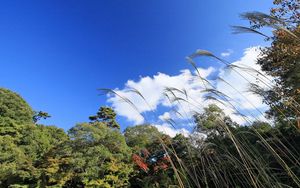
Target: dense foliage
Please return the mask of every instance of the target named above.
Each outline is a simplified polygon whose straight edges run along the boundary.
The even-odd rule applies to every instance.
[[[13,121],[17,123],[28,123],[32,122],[33,113],[34,113],[30,106],[26,103],[26,101],[22,99],[19,95],[13,92],[3,88],[0,88],[0,115],[1,121]]]
[[[258,29],[266,27],[270,27],[273,28],[273,35],[267,38],[271,43],[271,47],[262,48],[261,56],[258,59],[258,64],[261,65],[263,71],[274,78],[275,84],[274,86],[270,86],[266,89],[256,88],[256,92],[263,96],[265,102],[271,107],[268,113],[269,116],[275,118],[279,121],[285,121],[288,123],[295,123],[299,119],[298,125],[300,128],[300,113],[299,109],[300,105],[300,83],[299,85],[300,74],[300,4],[299,0],[274,0],[275,7],[271,9],[269,15],[265,15],[261,13],[254,12],[243,14],[242,16],[250,21],[252,29]]]
[[[126,144],[124,137],[116,130],[111,129],[100,122],[94,123],[85,123],[79,124],[69,130],[68,134],[70,139],[51,150],[45,155],[41,166],[42,166],[44,173],[42,178],[43,184],[49,186],[51,185],[67,187],[123,187],[128,185],[128,178],[132,170],[132,165],[130,162],[130,158],[131,154],[130,149]]]
[[[39,166],[39,164],[45,154],[56,145],[67,139],[67,136],[62,129],[52,126],[37,125],[33,123],[33,119],[34,113],[30,106],[17,94],[6,89],[0,88],[0,107],[1,111],[0,122],[0,162],[0,184],[4,187],[16,185],[35,185],[37,184],[42,172]]]

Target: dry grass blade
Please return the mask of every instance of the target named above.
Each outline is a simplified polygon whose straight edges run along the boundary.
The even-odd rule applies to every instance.
[[[155,114],[155,112],[152,107],[148,102],[144,96],[143,96],[141,92],[134,88],[130,88],[128,91],[128,92],[132,92],[136,94],[143,99],[143,100],[147,105],[149,108],[151,112]]]
[[[116,96],[122,100],[127,103],[137,112],[143,116],[139,111],[135,104],[130,100],[127,98],[119,94],[115,91],[111,89],[101,88],[97,90],[99,90],[100,91],[104,93],[102,94],[112,94]]]
[[[232,33],[235,34],[250,33],[258,34],[268,39],[269,37],[270,39],[270,37],[264,34],[263,33],[251,28],[242,26],[231,26],[232,30]]]
[[[270,25],[275,23],[283,25],[285,25],[285,21],[282,20],[273,16],[260,12],[256,11],[252,11],[254,12],[247,12],[240,15],[241,18],[246,20],[255,21],[259,21],[265,24],[269,24]]]
[[[258,12],[246,12],[246,13],[239,15],[244,19],[249,20],[255,22],[257,22],[267,26],[275,29],[284,31],[290,35],[297,40],[300,41],[300,38],[289,30],[289,29],[286,28],[286,23],[285,21],[272,16],[264,13]],[[260,32],[253,30],[254,33],[262,34]],[[247,31],[247,28],[245,31],[247,32],[253,29],[249,28],[249,30]],[[237,27],[239,27],[238,25]]]
[[[201,91],[202,92],[211,93],[217,96],[226,98],[227,100],[232,98],[229,97],[229,96],[218,90],[211,88],[210,89],[206,89]]]
[[[225,106],[227,105],[222,101],[221,100],[216,98],[217,97],[209,96],[204,96],[204,99],[205,101],[210,100],[215,101]]]
[[[195,52],[189,56],[188,57],[188,58],[193,59],[200,56],[204,56],[215,57],[215,55],[210,52],[206,50],[197,49],[199,50],[195,50],[197,51]]]

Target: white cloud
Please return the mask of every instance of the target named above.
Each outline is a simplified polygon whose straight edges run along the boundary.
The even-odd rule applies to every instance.
[[[226,51],[221,53],[221,56],[224,57],[229,57],[233,52],[233,50],[229,49]]]
[[[259,56],[260,52],[259,47],[254,47],[246,49],[241,59],[237,61],[232,63],[231,65],[242,67],[243,68],[235,68],[227,70],[221,69],[219,76],[220,77],[227,82],[218,81],[216,87],[218,91],[220,91],[231,98],[231,103],[235,106],[240,110],[245,112],[249,117],[247,119],[254,120],[257,113],[261,113],[258,111],[262,111],[268,107],[262,102],[262,98],[259,96],[249,92],[250,83],[254,83],[264,88],[266,87],[266,84],[271,85],[272,78],[259,75],[257,71],[261,72],[261,68],[256,62]],[[245,119],[233,113],[233,111],[227,107],[223,110],[232,117],[232,118],[239,123],[245,123]],[[254,110],[256,114],[250,115]]]
[[[202,95],[201,91],[203,88],[202,82],[196,79],[195,78],[190,70],[185,69],[180,71],[180,74],[173,76],[168,75],[163,73],[158,73],[152,77],[141,77],[139,81],[136,82],[131,80],[128,80],[123,89],[115,89],[115,92],[120,96],[129,100],[136,107],[136,111],[129,102],[120,101],[120,97],[116,96],[110,96],[108,100],[119,115],[124,116],[129,120],[134,122],[136,124],[140,124],[145,121],[144,117],[140,115],[140,113],[153,111],[157,109],[158,105],[162,105],[167,107],[176,106],[180,106],[179,104],[171,103],[168,100],[164,95],[166,87],[175,88],[181,90],[185,90],[188,96],[197,99],[202,99]],[[181,103],[181,108],[177,111],[185,115],[189,113],[193,108],[186,104]],[[214,70],[214,68],[210,67],[208,69],[204,69],[200,68],[198,70],[202,77],[206,77],[211,74]],[[185,98],[184,94],[177,91],[173,91],[176,93],[176,96]],[[140,92],[143,98],[136,93],[132,92],[132,88]]]
[[[169,112],[165,112],[157,118],[161,119],[159,120],[165,121],[171,119],[171,116]]]
[[[200,78],[195,76],[197,71],[192,71],[185,69],[176,75],[169,75],[162,73],[158,73],[150,78],[150,76],[140,77],[139,81],[128,80],[123,89],[115,89],[116,93],[132,102],[136,108],[135,110],[129,102],[122,102],[118,96],[109,96],[108,100],[119,115],[126,117],[130,121],[136,124],[140,124],[146,121],[149,122],[146,115],[144,118],[141,114],[158,110],[159,105],[166,107],[170,110],[161,113],[162,115],[158,116],[156,121],[161,120],[175,119],[179,120],[190,118],[195,111],[202,112],[203,108],[214,101],[208,101],[204,99],[205,94],[203,91],[205,88]],[[227,83],[221,81],[209,80],[218,90],[231,97],[231,103],[240,111],[247,114],[249,120],[253,121],[256,117],[263,118],[261,114],[257,113],[257,109],[263,110],[267,108],[262,102],[262,98],[248,92],[249,82],[254,83],[259,79],[264,80],[256,83],[263,87],[265,83],[270,84],[270,77],[266,78],[252,71],[255,70],[260,71],[260,67],[256,64],[256,60],[260,52],[258,47],[252,47],[245,50],[242,58],[230,65],[243,67],[243,70],[235,68],[230,70],[221,69],[216,70],[212,66],[206,69],[198,68],[201,76],[206,79],[214,72],[218,71],[218,76],[225,80]],[[225,106],[220,106],[226,114],[231,116],[234,121],[242,124],[247,121],[233,111],[229,104]],[[173,135],[179,131],[166,124],[162,125],[156,125],[160,130],[164,129],[169,135]],[[166,87],[179,89],[171,92],[165,92]],[[136,93],[132,91],[132,88],[140,92],[143,98]],[[173,93],[179,100],[169,102],[174,98]],[[168,93],[168,98],[163,94]],[[252,111],[255,114],[251,116]],[[227,52],[233,53],[232,50]]]
[[[176,129],[171,126],[172,125],[167,124],[163,124],[161,125],[154,125],[159,131],[170,136],[170,137],[174,137],[178,134],[184,134],[182,135],[187,136],[191,133],[186,129],[184,128]]]

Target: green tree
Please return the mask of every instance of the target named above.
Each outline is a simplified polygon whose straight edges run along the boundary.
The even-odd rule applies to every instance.
[[[46,153],[54,147],[69,138],[67,136],[62,129],[57,128],[53,126],[35,125],[32,120],[34,113],[30,106],[17,94],[6,89],[0,89],[0,165],[0,185],[4,187],[29,186],[37,187],[41,175],[41,171],[39,165],[45,153]]]
[[[8,118],[17,122],[18,123],[30,123],[32,122],[32,118],[34,114],[33,110],[31,108],[23,98],[18,95],[18,94],[6,89],[2,88],[0,88],[0,119],[2,119],[6,118],[6,121]]]
[[[195,122],[196,124],[195,131],[200,132],[202,132],[208,134],[223,134],[225,130],[224,131],[225,126],[231,127],[235,127],[239,125],[238,124],[232,121],[230,117],[226,116],[222,109],[218,107],[218,106],[214,104],[210,104],[209,106],[204,108],[204,112],[202,113],[196,113],[194,116]]]
[[[117,123],[116,118],[116,114],[112,108],[108,107],[100,107],[96,115],[88,117],[93,122],[101,122],[105,123],[108,127],[120,129],[120,125]]]
[[[33,125],[24,125],[19,131],[19,138],[17,139],[9,135],[0,136],[0,170],[1,168],[0,184],[4,186],[22,185],[33,186],[38,186],[41,176],[41,170],[40,165],[44,159],[44,155],[58,145],[69,139],[62,129],[57,128],[53,126]]]
[[[0,87],[0,170],[1,168],[0,177],[0,185],[6,186],[20,182],[24,182],[24,179],[28,179],[31,177],[32,167],[33,169],[30,159],[28,159],[24,152],[18,145],[21,140],[22,136],[22,129],[32,123],[32,118],[33,112],[30,106],[17,94],[9,90]]]
[[[267,38],[271,43],[271,47],[262,48],[260,57],[258,59],[258,63],[266,73],[274,78],[275,85],[266,89],[256,88],[254,87],[253,91],[263,96],[264,102],[271,107],[268,113],[268,117],[277,119],[277,121],[294,122],[298,121],[298,126],[300,127],[300,79],[300,13],[300,5],[299,0],[274,0],[272,4],[276,5],[271,9],[269,15],[257,12],[249,12],[241,15],[242,17],[249,20],[251,29],[257,29],[271,27],[274,35]]]
[[[270,124],[266,122],[260,121],[254,121],[251,126],[258,131],[262,133],[267,132],[269,132],[272,128]]]
[[[252,187],[256,184],[266,187],[288,186],[293,187],[298,187],[295,177],[299,177],[299,169],[296,165],[299,157],[298,149],[299,133],[295,127],[285,125],[277,122],[274,127],[265,122],[257,121],[248,126],[230,126],[232,123],[221,123],[215,119],[223,120],[223,113],[217,108],[207,108],[196,122],[201,126],[199,130],[203,130],[202,126],[206,126],[204,130],[208,133],[206,138],[201,145],[197,146],[197,152],[191,152],[197,155],[192,155],[191,159],[193,165],[188,167],[188,169],[195,169],[197,176],[189,175],[190,180],[197,180],[196,185],[211,187]],[[215,131],[220,124],[221,127],[228,126],[228,129],[220,129],[225,132],[211,135],[211,131]],[[255,182],[251,181],[250,174],[255,177]],[[284,161],[284,166],[281,162]]]
[[[151,149],[149,148],[155,144],[153,143],[157,143],[157,142],[162,135],[163,134],[159,132],[157,128],[151,125],[146,124],[144,125],[139,125],[125,128],[124,135],[125,136],[127,145],[133,148],[134,152],[140,152],[141,149],[145,149],[146,148]],[[160,145],[158,142],[158,146]]]
[[[30,106],[29,106],[23,98],[16,93],[13,92],[7,89],[1,88],[0,89],[0,135],[9,135],[13,137],[14,139],[18,139],[20,134],[19,132],[21,128],[22,130],[22,126],[27,125],[32,123],[32,118],[34,113]]]
[[[33,117],[33,122],[36,123],[40,120],[42,119],[46,119],[51,117],[47,112],[39,111],[37,113],[36,111]]]
[[[92,123],[85,123],[79,124],[69,130],[70,140],[51,151],[45,156],[45,160],[43,164],[44,174],[44,184],[49,186],[54,185],[61,187],[121,187],[125,187],[129,185],[128,180],[132,170],[132,166],[130,162],[131,150],[126,144],[125,139],[118,130],[112,129],[104,125],[106,123],[98,122],[94,122]]]
[[[185,160],[189,165],[188,157],[187,141],[188,139],[183,136],[178,134],[174,139],[170,138],[169,136],[159,132],[157,128],[148,124],[143,125],[139,125],[131,127],[127,127],[124,132],[127,144],[132,147],[134,152],[133,159],[135,163],[135,171],[134,175],[130,180],[132,186],[137,188],[142,187],[177,187],[178,182],[171,164],[170,165],[170,160],[172,160],[174,164],[180,168],[180,165],[178,161],[178,158]],[[187,177],[180,177],[184,179]]]
[[[263,70],[275,78],[276,85],[272,89],[262,92],[266,103],[267,103],[271,106],[271,110],[268,112],[269,116],[274,117],[281,119],[291,118],[295,120],[298,115],[299,118],[300,114],[299,108],[300,106],[300,46],[299,41],[295,40],[294,38],[284,31],[279,30],[275,32],[274,39],[271,46],[263,49],[261,58],[258,59],[258,64],[260,64]],[[295,29],[289,30],[300,38],[300,28],[299,26]]]
[[[0,185],[4,187],[7,187],[14,184],[21,184],[25,183],[24,179],[25,181],[31,178],[33,174],[31,172],[35,171],[34,170],[34,169],[31,162],[24,153],[24,151],[16,144],[14,139],[10,136],[6,135],[7,136],[0,136]]]

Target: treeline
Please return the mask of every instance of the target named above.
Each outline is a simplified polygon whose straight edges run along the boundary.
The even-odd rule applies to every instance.
[[[40,113],[35,114],[28,104],[17,94],[1,87],[0,92],[0,183],[1,187],[171,187],[252,187],[256,184],[260,187],[294,187],[299,186],[294,178],[300,177],[299,155],[300,147],[300,132],[295,127],[280,123],[272,126],[264,122],[255,122],[250,126],[241,126],[234,122],[216,105],[210,105],[200,114],[195,114],[194,118],[197,126],[189,138],[179,134],[173,138],[159,132],[153,125],[140,125],[127,128],[122,135],[118,124],[115,120],[116,115],[112,109],[107,107],[101,107],[96,116],[91,116],[89,122],[77,124],[65,133],[62,129],[52,126],[41,125],[34,121]],[[294,172],[294,177],[289,174]]]
[[[95,116],[90,117],[91,122],[77,124],[66,133],[61,129],[54,126],[47,126],[39,124],[35,121],[45,116],[45,113],[34,113],[30,106],[17,94],[4,88],[0,88],[0,183],[1,187],[126,187],[130,185],[129,181],[133,174],[138,173],[134,169],[134,164],[131,159],[132,153],[132,149],[126,143],[125,138],[119,131],[119,126],[115,120],[116,115],[112,109],[103,106]],[[129,142],[132,144],[132,137]],[[139,144],[147,141],[143,140]]]

